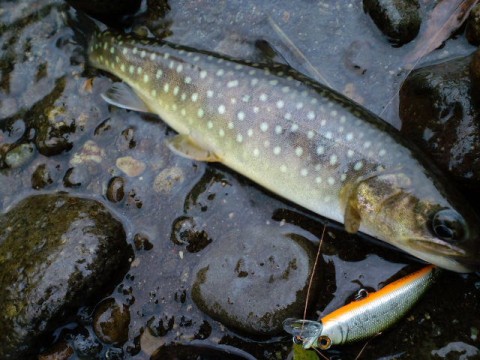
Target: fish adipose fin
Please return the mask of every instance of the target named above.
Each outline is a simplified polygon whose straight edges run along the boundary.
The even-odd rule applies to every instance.
[[[221,160],[216,154],[209,150],[204,148],[196,143],[194,141],[190,136],[186,135],[177,135],[172,138],[167,140],[167,146],[174,152],[178,154],[187,158],[200,161],[211,162],[220,162]]]
[[[119,82],[120,83],[115,83],[104,93],[100,96],[108,103],[115,106],[126,109],[135,111],[144,112],[151,112],[146,105],[138,96],[128,84]]]

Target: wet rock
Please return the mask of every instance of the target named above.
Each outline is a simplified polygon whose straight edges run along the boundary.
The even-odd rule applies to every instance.
[[[6,153],[4,161],[6,166],[10,168],[16,168],[20,167],[28,162],[33,158],[34,154],[34,149],[31,143],[24,143],[13,147]]]
[[[128,338],[128,329],[130,321],[130,313],[127,307],[111,298],[104,301],[98,305],[95,311],[93,326],[96,334],[104,343],[119,345],[123,344]]]
[[[73,197],[65,194],[31,196],[22,201],[5,214],[0,217],[0,287],[4,290],[0,291],[0,341],[2,345],[0,349],[0,359],[25,359],[35,353],[37,344],[43,336],[64,321],[79,307],[92,302],[114,286],[117,280],[126,272],[132,253],[125,239],[125,233],[121,224],[97,201]]]
[[[188,344],[178,344],[162,347],[154,352],[150,358],[151,360],[170,359],[194,360],[199,359],[218,359],[241,360],[254,360],[257,358],[242,350],[229,345],[225,345],[201,342],[197,340],[198,341],[193,341]]]
[[[469,76],[469,68],[470,58],[461,58],[422,68],[412,72],[403,85],[400,92],[400,114],[402,121],[401,133],[426,151],[444,171],[448,171],[460,182],[476,194],[480,193],[478,186],[480,179],[480,124],[478,120],[479,112],[471,97],[471,82]]]
[[[39,354],[38,360],[66,360],[70,358],[74,353],[73,349],[67,343],[63,342],[59,343],[58,343],[52,347],[49,351],[40,355]]]
[[[171,238],[172,242],[178,245],[185,245],[188,252],[194,253],[198,252],[202,250],[209,245],[212,241],[205,230],[200,230],[197,225],[195,219],[190,217],[183,216],[176,219],[173,224]]]
[[[171,167],[163,170],[157,175],[154,181],[153,187],[154,191],[158,192],[169,193],[172,191],[175,186],[181,184],[185,180],[185,176],[182,169],[178,167]]]
[[[73,167],[66,170],[63,180],[63,183],[66,188],[71,188],[80,187],[87,179],[87,177],[85,173],[83,168],[77,167]]]
[[[419,11],[419,5],[417,0],[363,0],[364,10],[369,14],[374,22],[380,30],[385,35],[396,45],[402,45],[414,39],[417,35],[419,31],[421,23],[421,19]]]
[[[309,242],[301,236],[290,234],[280,228],[264,226],[258,226],[227,234],[225,238],[217,240],[219,244],[203,257],[196,270],[196,277],[192,289],[192,298],[200,309],[223,324],[249,334],[273,334],[281,330],[282,322],[287,317],[301,316],[306,300],[306,295],[309,278],[312,269],[314,252]]]
[[[130,156],[126,156],[124,157],[118,158],[116,161],[116,166],[129,177],[136,177],[140,175],[145,171],[146,167],[145,163],[140,160],[134,158]]]
[[[148,251],[152,249],[153,245],[150,241],[148,236],[144,234],[138,233],[140,234],[135,234],[134,239],[135,250],[144,250]]]
[[[108,200],[115,203],[123,200],[125,193],[124,189],[125,181],[123,177],[117,176],[118,177],[114,177],[109,181],[106,195]]]
[[[103,0],[98,0],[94,2],[86,0],[68,0],[67,2],[79,10],[89,14],[98,18],[104,21],[108,21],[110,23],[116,18],[126,15],[135,13],[139,8],[142,0],[123,0],[119,1]]]
[[[31,178],[32,188],[36,190],[42,189],[53,183],[53,179],[52,178],[49,170],[46,165],[47,164],[39,164],[33,173]]]
[[[469,42],[474,45],[480,45],[480,4],[474,6],[470,13],[467,23],[465,34],[466,37]]]

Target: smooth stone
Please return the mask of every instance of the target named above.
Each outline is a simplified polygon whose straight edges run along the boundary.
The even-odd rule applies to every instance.
[[[222,239],[214,240],[215,246],[211,246],[211,250],[204,254],[196,269],[196,276],[192,289],[192,299],[202,311],[223,324],[244,333],[255,335],[271,335],[281,331],[283,320],[289,317],[301,316],[305,306],[307,289],[314,261],[315,250],[309,241],[302,237],[288,232],[288,229],[270,226],[255,226],[226,234]]]
[[[11,208],[7,213],[0,216],[0,309],[0,359],[27,359],[36,354],[37,348],[43,337],[60,325],[80,307],[93,303],[110,291],[126,272],[133,257],[131,247],[127,244],[125,232],[122,225],[100,202],[90,199],[74,197],[64,193],[30,196]]]

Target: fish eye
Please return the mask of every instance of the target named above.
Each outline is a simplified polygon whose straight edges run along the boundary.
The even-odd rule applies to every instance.
[[[457,211],[450,209],[442,209],[437,212],[433,215],[431,225],[434,235],[443,240],[452,242],[453,241],[458,241],[463,239],[465,235],[466,231],[466,225],[465,221],[461,215]]]

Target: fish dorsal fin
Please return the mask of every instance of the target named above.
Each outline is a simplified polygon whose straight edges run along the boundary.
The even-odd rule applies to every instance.
[[[120,83],[115,83],[105,92],[101,94],[102,98],[108,103],[115,106],[126,109],[135,111],[144,112],[151,112],[146,105],[138,96],[130,86],[122,82],[118,82]]]
[[[180,134],[175,136],[172,138],[167,140],[167,146],[173,151],[178,154],[187,158],[200,161],[213,162],[220,162],[220,158],[213,152],[199,145],[189,136]]]

